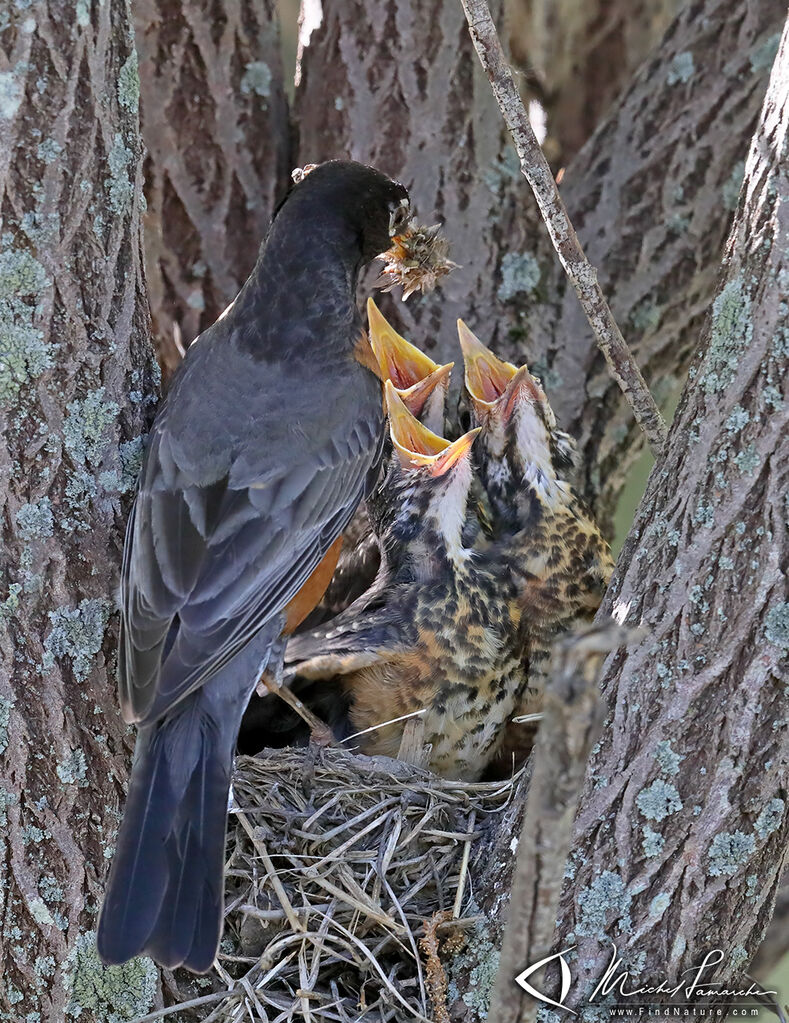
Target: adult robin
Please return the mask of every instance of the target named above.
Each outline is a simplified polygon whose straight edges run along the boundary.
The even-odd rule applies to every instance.
[[[335,161],[319,166],[294,187],[277,212],[255,268],[232,307],[190,348],[153,425],[126,537],[121,583],[120,700],[124,720],[138,724],[138,736],[128,796],[98,929],[98,949],[105,963],[119,963],[145,951],[163,966],[207,971],[215,956],[222,925],[224,848],[228,795],[236,738],[243,711],[262,670],[277,674],[285,632],[297,624],[317,600],[336,559],[338,540],[378,469],[384,432],[381,390],[355,301],[359,271],[396,240],[410,218],[407,189],[374,170],[355,163]]]
[[[341,678],[350,702],[350,719],[363,753],[396,756],[403,736],[405,715],[421,714],[424,724],[424,740],[431,748],[428,766],[437,773],[450,778],[477,778],[494,755],[525,682],[520,653],[509,640],[518,633],[521,583],[510,559],[495,550],[474,552],[464,546],[463,535],[472,478],[471,449],[477,429],[451,443],[428,430],[410,414],[389,380],[386,389],[393,453],[377,487],[381,490],[377,528],[383,555],[381,571],[372,588],[338,617],[316,629],[293,637],[286,652],[286,671],[306,679]]]
[[[500,359],[459,320],[458,331],[464,360],[465,382],[473,423],[481,428],[475,449],[480,477],[486,493],[494,541],[508,544],[511,558],[523,576],[521,634],[529,681],[517,713],[528,714],[538,710],[551,648],[557,634],[592,620],[600,604],[614,566],[608,546],[572,483],[577,452],[572,437],[557,428],[555,417],[542,386],[525,365],[518,368]]]

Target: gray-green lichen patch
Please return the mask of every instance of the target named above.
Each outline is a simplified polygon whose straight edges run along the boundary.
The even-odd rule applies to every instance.
[[[780,827],[782,823],[785,811],[785,803],[783,799],[776,797],[768,802],[759,815],[755,823],[754,827],[757,833],[762,839],[766,838]]]
[[[678,54],[674,57],[669,65],[667,77],[667,84],[672,85],[680,83],[687,83],[692,76],[695,70],[693,55],[690,51],[685,51]]]
[[[79,788],[87,786],[87,766],[84,752],[80,749],[72,751],[64,760],[57,764],[56,768],[56,772],[60,780],[64,784],[77,784]]]
[[[499,298],[503,301],[509,301],[520,295],[532,293],[539,283],[540,277],[540,267],[534,256],[529,253],[522,253],[508,253],[504,255],[501,265],[501,281],[497,293]]]
[[[45,539],[53,535],[54,520],[50,501],[47,496],[36,502],[28,503],[21,506],[16,515],[16,521],[21,538],[26,542]]]
[[[98,483],[108,492],[126,493],[133,490],[142,465],[142,460],[145,448],[145,436],[140,436],[129,441],[120,444],[118,450],[120,469],[102,472],[99,476]]]
[[[662,835],[656,832],[647,825],[643,827],[643,839],[642,846],[644,854],[647,858],[657,857],[663,849],[665,844],[665,840]]]
[[[118,100],[121,106],[137,114],[139,105],[140,85],[137,54],[134,48],[122,66],[118,76],[117,90]]]
[[[659,324],[662,316],[662,312],[660,308],[650,300],[646,299],[634,307],[630,315],[630,322],[637,331],[646,332],[650,332],[655,330]]]
[[[23,96],[22,81],[18,75],[11,71],[2,71],[0,75],[0,120],[10,120],[14,118],[21,104]]]
[[[751,475],[756,471],[761,463],[761,458],[754,444],[749,444],[745,449],[737,453],[733,460],[739,472],[743,475]]]
[[[660,767],[662,773],[666,776],[673,776],[679,773],[679,766],[684,756],[673,751],[669,740],[664,740],[659,742],[655,753],[655,757]]]
[[[91,1012],[94,1018],[105,1023],[125,1023],[148,1013],[153,1004],[157,985],[157,970],[150,959],[141,957],[119,966],[104,966],[98,956],[95,933],[91,931],[79,936],[64,965],[64,981],[69,998],[68,1014],[78,1018],[84,1011]]]
[[[771,36],[752,53],[750,59],[750,67],[753,72],[760,72],[772,67],[779,48],[780,40],[780,34],[776,33]]]
[[[43,670],[48,671],[54,667],[56,659],[70,658],[74,677],[81,682],[88,677],[96,654],[100,651],[111,609],[110,605],[105,599],[83,599],[76,608],[59,608],[48,614],[52,628],[44,643]]]
[[[77,23],[80,27],[85,27],[90,24],[90,10],[88,0],[77,0],[75,8]]]
[[[750,420],[750,413],[738,404],[733,407],[726,421],[725,426],[726,430],[731,433],[737,433],[741,431]]]
[[[766,617],[765,624],[765,635],[768,641],[784,649],[789,648],[789,603],[783,602],[771,608]]]
[[[23,589],[22,583],[11,583],[9,587],[8,595],[4,600],[0,601],[0,624],[4,624],[9,621],[15,616],[20,604],[20,599]]]
[[[240,83],[241,91],[246,94],[255,94],[264,98],[270,95],[272,76],[269,66],[264,61],[257,61],[247,64]]]
[[[722,391],[732,383],[736,374],[741,354],[749,344],[752,336],[751,307],[750,297],[744,293],[742,279],[735,278],[728,282],[714,300],[709,343],[705,357],[700,382],[705,392],[709,394]]]
[[[641,814],[646,818],[650,820],[660,821],[682,809],[683,805],[676,787],[660,779],[656,779],[652,784],[641,791],[636,798],[636,804]]]
[[[479,1018],[485,1018],[489,1007],[492,988],[499,965],[500,953],[491,940],[487,925],[481,919],[469,933],[467,942],[463,949],[452,958],[449,964],[449,975],[448,993],[451,1003],[461,998],[455,977],[468,977],[468,985],[462,996],[462,1001],[471,1008],[476,1010]],[[473,901],[469,907],[470,912],[479,913],[479,909]]]
[[[116,133],[107,156],[107,161],[110,173],[109,177],[105,179],[105,185],[109,207],[115,214],[124,214],[128,209],[133,195],[134,187],[130,174],[134,158],[132,152],[126,147],[123,137],[120,133]]]
[[[101,387],[88,393],[86,397],[69,403],[63,426],[64,445],[67,451],[76,465],[99,465],[108,442],[105,432],[114,423],[120,407],[113,401],[105,401],[105,388]]]
[[[10,717],[10,713],[14,702],[12,699],[0,696],[0,754],[4,753],[8,745],[8,728]]]
[[[34,324],[35,307],[25,300],[39,300],[42,293],[51,283],[43,266],[27,249],[18,247],[12,234],[5,232],[0,239],[0,407],[8,406],[15,402],[23,386],[34,380],[52,365],[52,349],[44,340],[42,332]]]
[[[722,832],[715,836],[710,846],[709,853],[709,864],[708,873],[713,877],[734,875],[737,871],[750,857],[755,849],[755,838],[738,830],[733,833]]]
[[[744,161],[738,161],[734,166],[730,175],[722,187],[722,197],[724,205],[728,210],[734,210],[737,205],[743,181],[745,169],[745,165]]]
[[[671,900],[668,894],[662,893],[656,896],[651,900],[648,913],[651,920],[655,921],[661,918],[670,904]]]
[[[581,914],[581,918],[576,928],[576,934],[583,936],[602,935],[606,927],[606,921],[611,913],[615,914],[615,919],[620,919],[620,930],[627,930],[631,926],[627,915],[633,899],[619,874],[607,869],[587,887],[582,890],[578,898]]]

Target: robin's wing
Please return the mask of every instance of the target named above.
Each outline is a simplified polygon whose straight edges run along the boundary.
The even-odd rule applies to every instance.
[[[277,381],[277,367],[267,367],[265,408],[240,383],[231,393],[235,407],[202,408],[203,424],[183,412],[186,402],[172,401],[154,429],[128,535],[122,575],[122,638],[119,677],[122,709],[127,720],[152,720],[208,679],[234,656],[264,623],[278,613],[299,590],[354,513],[381,448],[380,394],[374,402],[376,383],[367,395],[349,394],[348,382],[333,389],[329,380],[320,401],[321,420],[309,406],[308,395],[294,395],[291,381]],[[251,413],[242,420],[244,434],[232,434],[246,399]],[[298,438],[283,432],[283,423],[298,422]],[[197,435],[190,444],[184,441],[185,419]],[[230,452],[223,466],[222,451]]]

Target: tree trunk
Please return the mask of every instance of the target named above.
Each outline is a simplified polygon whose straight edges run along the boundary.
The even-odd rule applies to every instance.
[[[474,55],[459,5],[439,1],[408,7],[408,15],[389,18],[382,4],[327,0],[321,6],[322,21],[303,42],[296,110],[301,163],[344,155],[376,164],[411,186],[420,218],[441,217],[460,268],[432,295],[387,308],[404,333],[442,362],[458,358],[455,320],[459,315],[504,357],[528,363],[544,379],[561,423],[579,437],[586,494],[606,526],[641,440],[617,388],[608,377],[589,328],[551,248],[512,150],[503,137],[499,114]],[[567,171],[561,190],[582,242],[597,268],[617,319],[660,403],[666,404],[682,385],[703,315],[714,293],[715,270],[732,214],[749,138],[759,109],[785,12],[781,0],[703,0],[684,8],[653,55]]]
[[[582,1006],[610,960],[612,939],[631,974],[631,987],[665,977],[673,980],[715,948],[726,954],[716,977],[732,982],[742,978],[770,919],[789,840],[786,788],[789,737],[784,688],[789,647],[789,612],[784,571],[789,550],[785,525],[789,459],[789,318],[786,305],[789,244],[789,29],[787,25],[747,164],[740,203],[727,247],[724,273],[662,460],[654,471],[602,611],[647,628],[650,640],[610,659],[602,687],[612,713],[588,768],[570,863],[573,874],[564,891],[555,948],[578,944],[570,1005]]]
[[[546,154],[556,167],[564,165],[573,158],[600,123],[620,91],[659,41],[682,5],[682,0],[599,0],[580,4],[574,0],[513,0],[508,5],[508,29],[513,58],[527,83],[533,83],[534,88],[526,90],[526,98],[536,98],[544,108],[546,119]]]
[[[115,691],[115,592],[125,509],[139,463],[146,420],[156,397],[158,374],[149,344],[140,234],[142,199],[141,148],[138,129],[138,85],[129,9],[123,0],[70,3],[42,0],[8,8],[0,38],[0,188],[3,222],[0,256],[0,411],[5,429],[0,447],[2,551],[0,566],[0,803],[2,863],[0,969],[0,1014],[6,1019],[62,1023],[69,999],[60,968],[68,956],[73,1006],[148,1009],[156,983],[152,968],[133,964],[115,977],[115,987],[102,988],[91,934],[126,781],[130,741],[118,715]]]
[[[189,0],[135,0],[134,9],[142,101],[142,128],[147,154],[145,165],[147,212],[145,219],[146,268],[155,339],[164,368],[170,373],[180,360],[175,334],[187,346],[235,297],[254,264],[275,205],[283,195],[291,166],[287,102],[283,88],[278,25],[274,1],[228,0],[211,6]]]

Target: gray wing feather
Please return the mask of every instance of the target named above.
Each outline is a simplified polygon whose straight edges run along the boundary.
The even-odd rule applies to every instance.
[[[234,656],[265,622],[278,613],[299,590],[353,514],[363,494],[367,477],[380,455],[382,429],[378,383],[361,378],[367,393],[353,396],[344,380],[320,402],[324,420],[315,425],[301,418],[302,445],[288,444],[291,465],[283,465],[275,442],[269,456],[260,438],[267,437],[266,423],[252,417],[245,421],[245,433],[223,465],[215,451],[215,438],[187,446],[179,420],[180,406],[172,394],[154,429],[127,535],[122,578],[122,635],[119,671],[121,705],[127,721],[152,721],[207,680]],[[283,441],[281,422],[295,411],[268,405],[263,419],[275,423],[274,433]],[[214,479],[207,479],[204,467],[191,452],[210,451]],[[252,472],[254,445],[259,449],[257,473]],[[267,392],[286,394],[268,380]],[[311,445],[303,441],[310,436],[321,438]],[[233,404],[243,406],[243,393]]]

